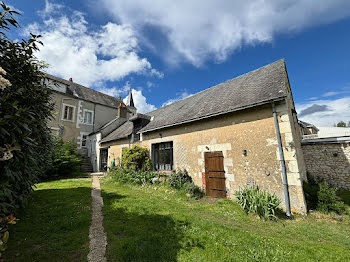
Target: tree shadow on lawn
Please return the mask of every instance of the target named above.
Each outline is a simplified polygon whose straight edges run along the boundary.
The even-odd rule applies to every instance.
[[[86,257],[89,249],[89,229],[91,221],[91,188],[87,187],[75,187],[64,189],[45,189],[34,191],[28,200],[28,204],[15,215],[20,219],[17,224],[10,227],[10,238],[8,244],[8,248],[5,252],[5,261],[86,261]]]
[[[174,220],[171,216],[152,213],[152,210],[144,210],[142,213],[130,212],[127,207],[118,207],[118,201],[127,196],[123,196],[113,193],[109,193],[103,192],[104,204],[104,218],[105,230],[108,236],[107,254],[110,261],[177,261],[178,253],[189,251],[193,248],[204,248],[199,239],[196,239],[190,236],[185,236],[184,230],[190,228],[190,223],[186,221]]]

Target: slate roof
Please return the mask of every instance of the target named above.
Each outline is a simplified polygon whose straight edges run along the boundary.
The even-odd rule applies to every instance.
[[[121,99],[110,96],[89,88],[73,82],[48,74],[46,74],[47,79],[51,79],[64,84],[68,86],[68,94],[72,95],[83,100],[89,101],[95,103],[115,108],[117,108],[121,101]]]
[[[101,143],[120,139],[125,138],[132,134],[133,130],[133,122],[129,121],[127,121],[104,138],[101,141]]]
[[[301,120],[298,120],[298,121],[301,127],[302,126],[304,128],[310,128],[308,127],[314,128],[318,130],[319,130],[316,126],[310,123],[305,122]]]
[[[141,133],[197,120],[217,115],[231,112],[283,99],[287,93],[286,87],[288,82],[284,59],[282,59],[270,64],[210,88],[189,97],[148,113],[152,118],[150,123],[140,130]]]

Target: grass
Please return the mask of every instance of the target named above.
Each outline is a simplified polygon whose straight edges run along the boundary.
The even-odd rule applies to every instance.
[[[260,220],[254,216],[246,215],[238,204],[226,199],[217,201],[209,198],[205,198],[198,201],[188,198],[183,194],[161,187],[144,187],[118,184],[106,178],[102,182],[102,193],[104,200],[104,224],[108,239],[107,254],[109,261],[350,261],[350,219],[349,215],[344,216],[343,221],[337,221],[328,216],[317,213],[312,214],[306,217],[298,216],[293,220],[285,220],[281,219],[276,222]],[[342,195],[348,196],[346,192]]]
[[[57,261],[86,261],[89,248],[89,228],[91,220],[91,178],[81,178],[79,179],[69,179],[40,183],[29,199],[27,206],[16,215],[20,220],[18,223],[10,228],[10,238],[8,248],[5,253],[5,257],[4,261],[14,261],[18,262],[25,261],[48,261],[52,262]]]

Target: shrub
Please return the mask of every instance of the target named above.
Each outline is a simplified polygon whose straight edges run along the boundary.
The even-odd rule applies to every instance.
[[[146,148],[141,147],[136,145],[134,145],[130,148],[124,148],[122,153],[121,166],[124,169],[137,170],[141,170],[143,171],[148,170],[152,170],[152,163],[150,159],[149,150]]]
[[[64,142],[61,138],[55,138],[51,156],[51,166],[46,173],[46,178],[61,177],[68,176],[80,170],[80,166],[81,160],[77,151],[76,147],[72,141],[68,141]]]
[[[235,195],[236,195],[237,201],[247,213],[254,213],[266,219],[276,219],[275,213],[278,207],[281,202],[279,198],[275,195],[267,191],[260,190],[258,186],[254,185],[255,186],[249,186],[242,190],[237,191]]]
[[[1,70],[0,85],[0,218],[4,220],[7,215],[15,213],[17,209],[23,205],[27,196],[33,189],[33,185],[39,181],[39,177],[45,172],[48,163],[47,158],[51,142],[51,132],[46,124],[52,115],[53,105],[50,97],[51,91],[42,81],[44,74],[42,73],[43,63],[37,60],[34,55],[38,48],[38,36],[32,35],[29,40],[13,41],[7,38],[6,33],[10,30],[10,26],[19,27],[13,15],[17,14],[2,2],[0,14],[0,66]]]
[[[176,171],[172,171],[172,172],[167,181],[170,187],[177,189],[179,189],[183,188],[185,184],[191,183],[193,182],[191,177],[189,176],[187,171],[185,170],[183,171],[180,170]]]
[[[200,187],[196,186],[193,182],[192,178],[191,178],[186,170],[183,171],[180,170],[176,171],[172,171],[172,172],[167,181],[168,185],[173,188],[180,190],[184,190],[186,193],[190,194],[190,196],[196,199],[202,198],[204,195],[204,193]]]
[[[330,187],[327,183],[323,182],[318,183],[310,178],[308,183],[303,183],[303,187],[306,199],[308,210],[317,210],[324,213],[329,213],[334,212],[338,214],[343,214],[346,210],[345,204],[343,203],[337,195],[338,189],[333,187]]]
[[[334,212],[340,214],[344,213],[346,209],[344,204],[336,194],[337,192],[337,188],[333,188],[331,187],[326,183],[320,183],[319,186],[319,190],[317,193],[318,202],[317,203],[317,209],[322,212],[327,213]]]
[[[128,169],[126,169],[116,168],[111,171],[110,170],[110,175],[118,182],[125,183],[129,183],[133,184],[142,185],[153,184],[154,179],[158,177],[158,173],[157,173],[153,171],[145,171],[137,170],[139,171]]]

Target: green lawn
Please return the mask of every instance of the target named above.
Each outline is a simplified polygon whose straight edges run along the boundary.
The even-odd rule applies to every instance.
[[[117,184],[105,179],[102,183],[102,193],[104,200],[104,224],[108,239],[107,253],[109,261],[350,261],[350,216],[344,216],[344,220],[340,222],[318,214],[313,214],[307,217],[298,216],[293,220],[278,220],[277,222],[260,220],[253,216],[247,216],[237,204],[229,200],[214,201],[208,197],[197,201],[170,190],[164,188],[144,187]]]
[[[5,261],[27,262],[38,261],[86,261],[89,248],[89,230],[91,219],[91,178],[82,178],[78,179],[70,179],[40,183],[29,199],[28,204],[17,216],[20,220],[17,225],[10,227],[10,237],[8,250],[5,253]]]

